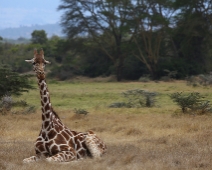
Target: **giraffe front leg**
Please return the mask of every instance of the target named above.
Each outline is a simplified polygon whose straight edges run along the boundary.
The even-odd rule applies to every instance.
[[[42,158],[40,156],[36,155],[37,156],[32,156],[28,158],[25,158],[23,161],[23,163],[30,163],[35,162],[40,160]]]
[[[50,157],[49,157],[45,159],[49,162],[68,162],[72,161],[77,160],[76,152],[68,151],[62,151]]]

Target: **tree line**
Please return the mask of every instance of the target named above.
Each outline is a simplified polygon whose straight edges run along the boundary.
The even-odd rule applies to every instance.
[[[175,72],[176,78],[181,79],[191,75],[206,73],[211,72],[212,50],[212,4],[210,0],[130,0],[61,0],[61,5],[57,8],[64,12],[61,21],[64,31],[67,36],[65,38],[54,36],[48,39],[44,30],[35,30],[32,34],[31,43],[15,45],[0,41],[0,62],[3,64],[10,64],[13,69],[19,72],[25,72],[32,68],[24,63],[24,59],[29,58],[32,54],[33,48],[43,48],[47,57],[53,62],[49,75],[58,79],[64,80],[76,75],[81,75],[91,77],[115,75],[119,82],[123,79],[136,80],[143,76],[149,76],[153,79],[159,79],[171,72]]]

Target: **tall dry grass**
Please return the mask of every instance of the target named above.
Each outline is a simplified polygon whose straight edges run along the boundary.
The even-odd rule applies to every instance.
[[[56,83],[48,87],[53,94],[52,104],[56,104],[55,110],[57,111],[65,125],[74,130],[80,131],[93,130],[104,140],[108,148],[108,152],[99,160],[87,159],[64,164],[56,164],[48,163],[43,161],[30,164],[22,164],[22,160],[27,157],[34,155],[34,148],[33,144],[37,137],[41,126],[41,114],[39,108],[35,114],[21,115],[23,114],[15,115],[9,114],[4,116],[0,115],[0,169],[4,169],[11,170],[16,169],[25,170],[50,169],[54,170],[59,169],[68,169],[91,170],[107,169],[140,170],[201,169],[212,169],[212,116],[208,115],[197,116],[193,115],[172,115],[177,108],[166,95],[169,93],[174,92],[183,88],[187,91],[192,91],[197,90],[205,94],[211,90],[200,87],[197,89],[193,89],[184,85],[184,82],[166,83],[151,83],[148,84],[136,83],[121,83],[117,84],[113,83],[103,83],[91,84],[87,83],[77,84],[71,84],[71,89],[75,88],[75,91],[61,92],[63,87],[69,88],[68,84],[63,84],[59,86]],[[130,89],[140,88],[160,92],[159,102],[161,106],[153,108],[135,108],[128,109],[124,108],[118,109],[107,108],[106,105],[114,100],[119,100],[119,92]],[[84,103],[85,107],[89,112],[87,116],[81,115],[76,115],[69,105],[62,106],[61,101],[63,95],[69,96],[74,93],[75,99],[68,99],[73,104]],[[35,92],[31,92],[24,95],[25,98],[29,97],[29,99],[35,97]],[[90,99],[90,104],[82,98],[85,93],[85,98]],[[67,100],[64,96],[62,100]]]

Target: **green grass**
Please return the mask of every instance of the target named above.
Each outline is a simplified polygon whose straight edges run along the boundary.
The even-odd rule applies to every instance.
[[[124,82],[120,83],[114,82],[70,82],[72,81],[67,82],[63,82],[47,81],[51,99],[52,104],[55,110],[68,110],[78,108],[90,110],[97,109],[97,108],[102,110],[107,109],[110,104],[116,102],[120,102],[124,100],[124,99],[121,93],[132,89],[138,89],[147,90],[151,92],[156,92],[158,93],[156,106],[159,106],[158,112],[163,112],[169,109],[176,108],[176,104],[173,103],[169,96],[171,94],[175,92],[198,92],[206,96],[208,100],[212,100],[212,95],[210,92],[210,88],[196,87],[187,86],[185,82],[168,82],[170,83],[161,82],[157,83],[153,82],[144,83],[136,82],[130,82],[128,83]],[[30,90],[28,93],[24,93],[21,97],[22,99],[27,101],[28,103],[37,107],[38,109],[40,106],[40,99],[38,87],[34,90]],[[37,86],[36,82],[34,82],[34,86]]]

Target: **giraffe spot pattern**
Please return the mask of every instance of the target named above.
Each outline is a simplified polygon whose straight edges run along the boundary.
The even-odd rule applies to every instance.
[[[51,103],[47,85],[45,79],[44,69],[45,65],[44,54],[43,49],[39,54],[36,49],[34,52],[34,57],[32,60],[34,64],[34,69],[37,75],[40,92],[42,111],[42,128],[36,141],[35,146],[36,156],[32,156],[23,160],[24,163],[28,163],[38,161],[44,157],[47,161],[61,162],[65,162],[83,158],[83,157],[90,156],[95,158],[101,156],[106,150],[106,146],[101,139],[97,137],[95,133],[91,131],[84,133],[73,131],[67,128],[61,121],[57,114],[53,111]],[[37,72],[42,70],[43,74],[42,76]]]

